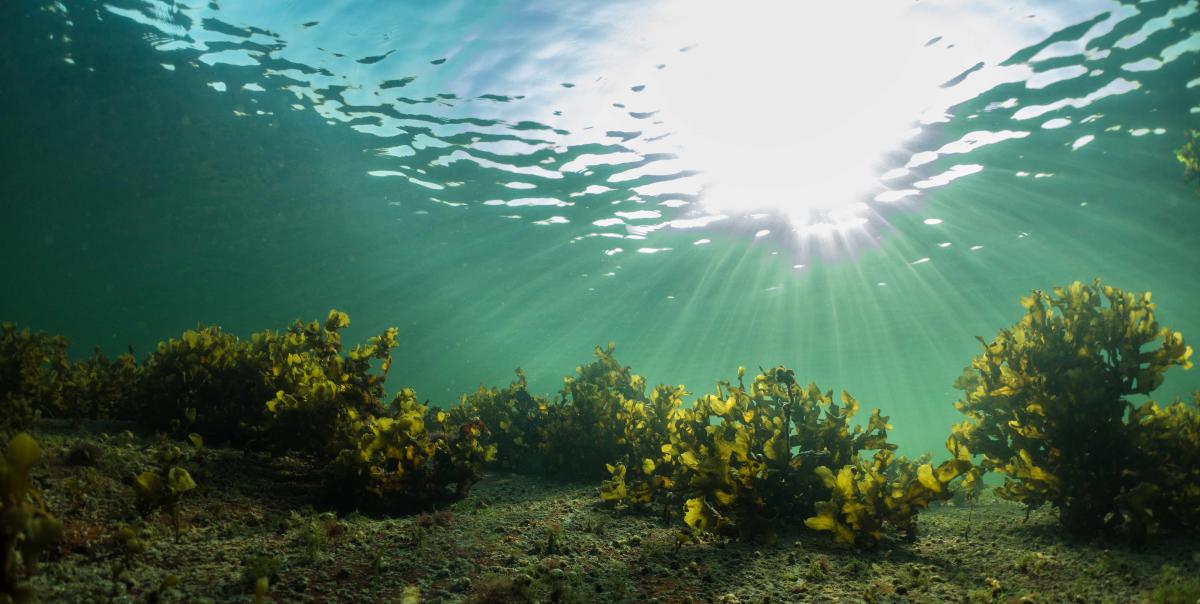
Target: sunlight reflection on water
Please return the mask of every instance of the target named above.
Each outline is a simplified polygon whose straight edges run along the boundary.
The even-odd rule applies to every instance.
[[[1176,22],[1196,12],[1194,3],[1182,2],[1151,17],[1135,6],[1100,0],[984,4],[947,0],[908,5],[889,3],[764,3],[752,11],[730,5],[674,0],[656,3],[511,2],[451,3],[433,11],[415,3],[346,2],[316,6],[268,2],[185,5],[155,1],[133,8],[105,5],[111,13],[151,25],[166,68],[221,65],[258,72],[236,91],[241,97],[272,89],[295,95],[295,110],[309,110],[372,137],[379,153],[395,165],[369,172],[449,210],[481,206],[519,207],[522,222],[568,229],[574,242],[597,237],[649,241],[666,233],[731,231],[747,238],[788,242],[799,254],[836,255],[877,242],[888,230],[888,213],[917,209],[927,192],[988,169],[976,152],[991,145],[1035,144],[1040,130],[1074,129],[1073,152],[1111,130],[1084,125],[1101,117],[1102,102],[1140,89],[1139,77],[1200,48],[1196,31],[1153,46],[1145,41],[1171,34]],[[500,185],[482,192],[458,174],[486,174]],[[225,82],[213,81],[214,91],[225,92]]]

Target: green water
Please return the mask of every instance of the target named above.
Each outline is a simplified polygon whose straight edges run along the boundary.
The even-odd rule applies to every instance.
[[[507,383],[515,366],[526,368],[532,390],[551,393],[596,344],[617,341],[618,358],[654,382],[684,383],[697,395],[744,366],[790,365],[802,379],[849,392],[890,415],[904,449],[937,450],[955,420],[953,381],[985,338],[1019,318],[1019,297],[1031,290],[1099,277],[1122,288],[1154,291],[1162,323],[1200,339],[1200,197],[1173,156],[1187,129],[1200,127],[1200,19],[1195,2],[923,3],[901,10],[879,4],[726,14],[673,2],[462,2],[439,5],[356,0],[333,3],[14,0],[0,7],[0,192],[0,317],[72,338],[76,353],[149,349],[201,321],[243,334],[340,309],[352,316],[351,341],[397,325],[402,341],[390,379],[443,406],[480,384]],[[1157,397],[1168,401],[1200,387],[1200,372],[1171,371]]]

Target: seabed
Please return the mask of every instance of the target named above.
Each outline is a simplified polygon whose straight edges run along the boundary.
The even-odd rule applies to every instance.
[[[60,553],[43,562],[32,582],[41,601],[50,602],[691,602],[1195,602],[1200,590],[1200,549],[1194,539],[1157,533],[1141,551],[1119,540],[1079,540],[1063,533],[1050,507],[1027,514],[1021,506],[989,498],[971,505],[935,505],[920,515],[920,535],[912,542],[889,538],[872,551],[837,546],[827,534],[804,530],[801,520],[784,529],[775,544],[744,543],[708,536],[697,542],[680,543],[676,524],[667,525],[654,513],[616,511],[600,503],[595,483],[566,483],[526,476],[490,472],[463,499],[427,513],[385,516],[333,513],[322,508],[312,467],[305,460],[208,447],[190,461],[198,487],[184,498],[178,537],[170,514],[137,515],[132,504],[130,484],[138,473],[155,467],[155,440],[133,435],[127,423],[42,421],[32,432],[44,452],[34,477],[66,526]],[[119,526],[128,526],[145,550],[131,554],[119,535]],[[269,590],[255,596],[258,576],[269,578]]]

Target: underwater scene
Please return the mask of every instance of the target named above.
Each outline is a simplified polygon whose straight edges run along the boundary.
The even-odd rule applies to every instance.
[[[1200,602],[1200,372],[1191,368],[1200,326],[1200,3],[1195,0],[956,0],[805,2],[511,0],[5,0],[0,13],[0,602],[391,603]]]

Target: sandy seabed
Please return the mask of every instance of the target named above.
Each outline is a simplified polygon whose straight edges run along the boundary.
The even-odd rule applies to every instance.
[[[182,528],[177,537],[169,514],[159,512],[144,518],[136,512],[132,477],[156,466],[154,440],[123,433],[129,426],[107,422],[80,426],[46,423],[31,432],[42,445],[43,459],[34,475],[51,510],[64,522],[65,540],[42,564],[32,582],[42,602],[255,602],[255,577],[270,577],[265,602],[737,602],[1197,602],[1200,587],[1200,539],[1156,534],[1145,549],[1137,550],[1116,539],[1083,540],[1062,534],[1051,509],[1032,512],[999,500],[961,507],[942,505],[920,514],[920,536],[912,542],[889,538],[877,549],[865,552],[834,545],[828,535],[805,530],[801,521],[782,528],[776,544],[743,543],[711,537],[680,544],[678,524],[665,525],[660,514],[613,511],[600,503],[595,484],[553,482],[529,476],[490,473],[463,499],[427,514],[395,516],[336,514],[321,509],[317,476],[303,459],[242,454],[236,450],[210,449],[189,453],[183,463],[199,486],[182,500]],[[146,550],[129,555],[117,536],[121,525],[131,528]]]

